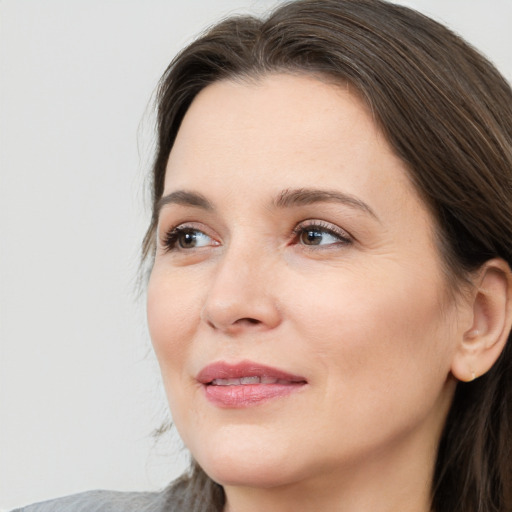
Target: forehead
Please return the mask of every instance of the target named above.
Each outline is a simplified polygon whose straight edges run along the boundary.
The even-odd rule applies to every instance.
[[[209,193],[224,188],[234,189],[235,185],[247,182],[269,188],[309,187],[313,184],[344,188],[348,192],[366,195],[385,191],[418,198],[410,182],[404,164],[393,152],[376,124],[368,107],[348,86],[329,83],[307,75],[278,74],[251,81],[219,81],[203,89],[194,100],[183,120],[169,158],[165,181],[165,193],[177,188],[200,187],[208,182]]]
[[[245,142],[244,152],[250,151],[249,156],[286,152],[291,156],[300,151],[305,155],[335,142],[342,151],[344,146],[352,146],[353,138],[380,139],[380,134],[369,111],[355,92],[351,91],[348,86],[340,86],[328,83],[307,75],[296,75],[278,74],[248,81],[234,81],[228,80],[216,82],[203,89],[193,101],[182,122],[171,155],[175,158],[177,151],[186,150],[200,158],[207,151],[211,151],[218,146],[231,146],[235,151],[239,142]],[[337,129],[343,129],[350,124],[350,130],[345,130],[342,138]],[[197,144],[199,138],[202,144]]]

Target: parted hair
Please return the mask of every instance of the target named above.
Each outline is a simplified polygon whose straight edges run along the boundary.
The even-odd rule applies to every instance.
[[[248,16],[231,17],[215,25],[182,51],[171,63],[161,79],[156,97],[157,119],[157,148],[151,176],[153,215],[143,243],[143,259],[150,262],[154,256],[158,201],[162,195],[167,161],[182,120],[195,96],[209,84],[223,79],[253,80],[271,73],[310,74],[353,87],[368,105],[391,147],[406,165],[409,176],[434,218],[438,246],[442,256],[448,281],[455,287],[466,282],[471,272],[493,257],[500,257],[512,265],[512,90],[507,82],[487,59],[446,27],[411,9],[379,0],[296,0],[282,5],[262,19]],[[489,372],[470,383],[458,383],[439,446],[431,491],[433,512],[512,512],[512,344],[509,340],[501,356]],[[221,486],[214,482],[194,463],[190,473],[178,484],[187,488],[185,504],[192,511],[222,511],[224,496]]]

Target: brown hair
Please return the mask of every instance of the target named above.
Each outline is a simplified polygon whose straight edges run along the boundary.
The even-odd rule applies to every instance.
[[[263,20],[250,17],[233,17],[219,23],[181,52],[164,73],[157,93],[158,139],[152,178],[153,216],[143,244],[143,256],[147,260],[154,256],[157,218],[155,207],[162,194],[167,160],[182,119],[197,93],[209,84],[222,79],[256,78],[272,72],[305,73],[319,75],[352,85],[369,105],[390,144],[407,165],[410,176],[436,220],[438,241],[451,283],[462,283],[469,273],[490,258],[500,257],[512,264],[512,89],[496,69],[480,54],[448,29],[415,11],[380,0],[299,0],[281,6]],[[439,447],[432,490],[432,508],[437,512],[512,512],[512,344],[509,340],[499,360],[487,374],[471,383],[459,383]],[[195,504],[191,510],[222,510],[223,491],[196,466],[187,484]],[[201,499],[205,485],[209,486],[208,498]]]

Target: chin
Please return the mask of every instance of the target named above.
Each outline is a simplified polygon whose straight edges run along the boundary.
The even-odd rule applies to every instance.
[[[300,479],[300,471],[292,451],[286,449],[288,443],[275,439],[271,441],[264,436],[246,435],[237,435],[229,429],[229,431],[211,436],[207,442],[203,442],[197,451],[191,446],[192,456],[211,479],[224,486],[243,486],[264,488],[277,487],[288,484],[296,479]]]
[[[211,479],[223,486],[264,488],[272,488],[284,486],[301,479],[294,472],[290,473],[282,462],[257,460],[242,460],[238,457],[220,461],[207,461],[199,464]]]

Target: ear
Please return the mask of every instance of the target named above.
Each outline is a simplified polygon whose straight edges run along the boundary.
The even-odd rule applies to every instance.
[[[473,281],[475,286],[472,292],[469,306],[472,310],[469,323],[470,327],[463,333],[455,352],[451,369],[452,373],[459,381],[470,381],[486,373],[494,364],[506,345],[512,324],[512,276],[510,268],[504,260],[496,258],[488,261],[481,267]]]

